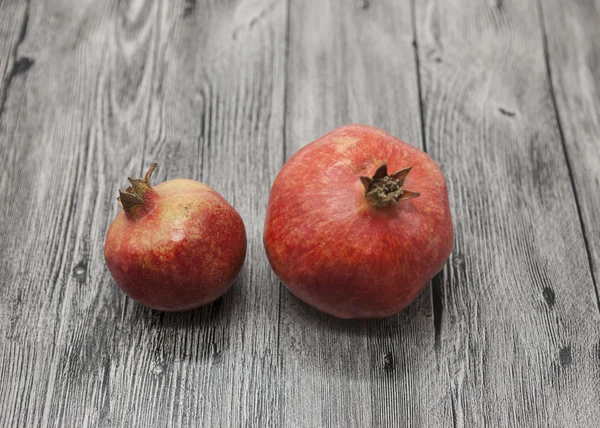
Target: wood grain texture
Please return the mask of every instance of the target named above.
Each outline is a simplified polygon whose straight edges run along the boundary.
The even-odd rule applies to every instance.
[[[285,4],[256,1],[186,3],[132,1],[128,2],[43,2],[33,1],[30,8],[30,29],[19,50],[37,62],[28,72],[26,84],[11,87],[0,138],[9,165],[2,170],[2,246],[0,349],[0,426],[277,426],[277,325],[279,288],[262,251],[260,240],[268,189],[283,158],[283,91]],[[162,163],[156,180],[181,176],[202,179],[220,191],[239,211],[246,222],[249,244],[247,263],[236,285],[224,298],[200,310],[182,314],[164,314],[150,311],[122,296],[105,268],[102,251],[105,231],[117,211],[116,189],[126,185],[126,176],[138,176],[152,159]]]
[[[18,1],[4,0],[0,0],[0,121],[3,112],[7,96],[7,92],[13,80],[13,78],[27,71],[32,64],[31,58],[19,57],[18,49],[26,34],[28,19],[28,5],[26,0]]]
[[[543,16],[548,65],[563,139],[586,239],[595,285],[596,297],[600,311],[600,292],[597,281],[600,277],[600,23],[600,2],[592,0],[561,2],[557,1],[539,2]]]
[[[102,174],[93,162],[99,148],[91,124],[93,115],[102,40],[91,25],[88,31],[77,31],[86,15],[83,10],[90,14],[92,25],[107,17],[105,7],[92,8],[82,2],[80,8],[72,8],[70,3],[55,2],[50,9],[39,3],[30,4],[27,32],[18,49],[19,56],[33,60],[36,64],[11,82],[5,105],[0,141],[6,163],[1,175],[2,209],[1,235],[5,243],[0,258],[1,309],[0,338],[0,376],[2,383],[0,426],[48,426],[58,423],[67,414],[73,422],[97,417],[105,392],[101,386],[103,381],[102,364],[110,356],[104,342],[89,339],[110,333],[111,321],[100,302],[105,300],[107,287],[99,286],[104,269],[101,253],[95,251],[102,243],[102,233],[89,225],[99,225],[99,203],[102,196]],[[94,390],[99,396],[94,399],[80,392]],[[67,26],[73,33],[63,32]]]
[[[282,425],[292,427],[343,426],[351,427],[386,426],[451,426],[450,402],[446,400],[447,386],[437,374],[434,348],[435,333],[430,288],[427,288],[410,308],[399,315],[388,319],[367,321],[339,320],[319,313],[296,298],[286,290],[282,291],[280,339],[283,387]],[[367,3],[338,1],[292,0],[290,6],[286,117],[286,156],[290,156],[301,147],[338,126],[349,123],[365,123],[377,126],[416,146],[421,148],[421,132],[417,72],[414,53],[410,2],[372,1]]]
[[[440,0],[409,1],[275,0],[83,1],[0,0],[0,209],[0,427],[144,427],[148,426],[265,427],[460,427],[464,426],[591,427],[600,419],[600,315],[593,282],[600,274],[598,67],[598,1]],[[281,287],[268,265],[262,246],[262,229],[269,188],[284,160],[304,145],[337,126],[354,121],[375,125],[418,147],[426,148],[447,176],[456,231],[455,249],[448,266],[409,308],[393,318],[367,321],[338,321],[307,306]],[[209,183],[236,207],[245,221],[249,244],[246,264],[233,288],[215,303],[180,315],[151,311],[122,296],[106,269],[103,257],[104,233],[119,208],[114,198],[129,176],[139,176],[152,160],[160,163],[155,182],[177,177],[191,177]]]
[[[439,349],[440,371],[448,373],[455,426],[521,426],[534,427],[595,426],[600,416],[596,403],[600,399],[598,353],[599,320],[589,266],[545,66],[543,39],[536,1],[510,1],[430,0],[417,3],[417,28],[427,148],[448,176],[456,229],[456,248],[441,280],[443,311]]]

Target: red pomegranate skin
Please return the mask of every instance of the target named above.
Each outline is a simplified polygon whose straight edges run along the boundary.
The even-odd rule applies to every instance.
[[[114,280],[125,293],[135,300],[153,309],[165,311],[180,311],[192,309],[214,301],[229,289],[244,263],[246,252],[246,235],[243,221],[235,209],[220,195],[210,187],[194,180],[184,179],[173,179],[153,187],[154,192],[145,192],[145,206],[133,216],[121,210],[111,224],[107,233],[105,245],[105,260]]]
[[[390,316],[399,312],[411,303],[430,280],[442,269],[452,250],[453,230],[445,178],[435,162],[424,152],[377,128],[354,124],[340,127],[304,147],[291,157],[281,170],[273,184],[268,204],[263,240],[271,267],[290,291],[308,304],[328,314],[342,318],[374,318]],[[412,166],[402,188],[421,193],[418,197],[400,201],[395,205],[378,209],[366,198],[361,176],[371,177],[383,163],[391,172]]]

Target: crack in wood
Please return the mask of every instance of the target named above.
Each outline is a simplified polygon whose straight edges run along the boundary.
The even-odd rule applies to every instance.
[[[427,151],[425,122],[424,111],[421,73],[421,67],[417,37],[418,38],[416,26],[417,25],[415,0],[410,1],[411,8],[412,24],[413,40],[412,44],[414,53],[416,73],[418,98],[419,102],[420,127],[421,129],[421,139],[423,151]],[[434,335],[434,350],[438,356],[441,348],[441,334],[443,311],[442,290],[442,278],[441,279],[442,272],[432,279],[432,301],[433,313]]]
[[[499,107],[498,109],[501,114],[511,117],[513,117],[517,114],[515,112],[508,110],[502,107]]]
[[[18,49],[26,37],[29,19],[30,0],[27,0],[23,20],[18,38],[12,53],[13,61],[12,66],[6,77],[6,83],[3,90],[0,94],[0,121],[1,121],[3,114],[10,87],[15,76],[28,70],[34,62],[34,60],[25,56],[26,61],[24,63],[22,58],[17,59]],[[32,62],[27,65],[27,60],[28,61]]]
[[[237,26],[232,32],[232,36],[235,41],[239,32],[244,29],[251,30],[256,24],[267,16],[271,12],[275,9],[275,7],[282,3],[282,0],[278,0],[269,4],[246,24]]]
[[[412,44],[414,53],[418,94],[420,119],[421,139],[423,151],[427,152],[426,141],[426,137],[424,115],[423,97],[422,90],[421,70],[420,59],[418,48],[416,23],[417,21],[415,0],[410,1],[411,12],[412,30],[413,39]]]
[[[441,273],[436,275],[432,281],[432,299],[433,313],[434,335],[434,349],[436,354],[439,354],[441,347],[441,334],[443,314],[444,309],[442,291],[442,282]]]
[[[204,183],[204,176],[205,164],[204,160],[205,148],[205,143],[208,143],[210,139],[210,129],[208,128],[210,125],[210,92],[207,93],[203,87],[199,93],[202,100],[202,111],[200,117],[199,132],[196,143],[196,155],[199,166],[199,171],[196,171],[196,179]]]
[[[287,124],[287,114],[288,88],[287,84],[289,67],[290,24],[290,3],[288,0],[286,7],[285,26],[285,43],[283,65],[284,68],[283,75],[284,82],[283,87],[283,97],[282,106],[283,110],[282,125],[282,157],[281,166],[283,166],[287,159],[287,134],[286,130]],[[283,289],[283,284],[279,281],[278,294],[278,308],[276,348],[276,358],[278,370],[281,370],[283,365],[283,359],[280,351],[281,343],[281,329]],[[279,415],[281,419],[284,411],[280,410]]]

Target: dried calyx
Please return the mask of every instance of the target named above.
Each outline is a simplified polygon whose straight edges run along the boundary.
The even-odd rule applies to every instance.
[[[377,170],[371,178],[363,176],[359,177],[365,188],[365,197],[378,209],[393,206],[401,201],[410,199],[419,196],[419,193],[404,189],[402,187],[406,178],[412,167],[402,169],[388,176],[387,166],[384,162]]]
[[[154,192],[150,184],[151,176],[158,166],[157,163],[152,163],[149,168],[144,178],[127,178],[131,184],[125,191],[119,190],[119,196],[117,199],[127,214],[132,214],[147,203],[146,199],[149,192]]]

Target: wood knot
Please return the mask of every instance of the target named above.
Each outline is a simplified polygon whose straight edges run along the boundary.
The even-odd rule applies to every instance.
[[[565,368],[572,364],[572,354],[571,347],[567,345],[567,346],[562,347],[559,351],[559,359],[561,366],[561,367]]]
[[[384,357],[383,361],[384,365],[384,369],[385,371],[390,372],[394,370],[395,366],[394,358],[392,353],[388,352]]]
[[[543,297],[547,304],[550,308],[554,306],[555,302],[555,294],[552,288],[548,287],[545,287],[542,292]]]
[[[25,73],[35,64],[35,60],[32,58],[24,56],[17,59],[15,62],[12,74],[14,76]]]

